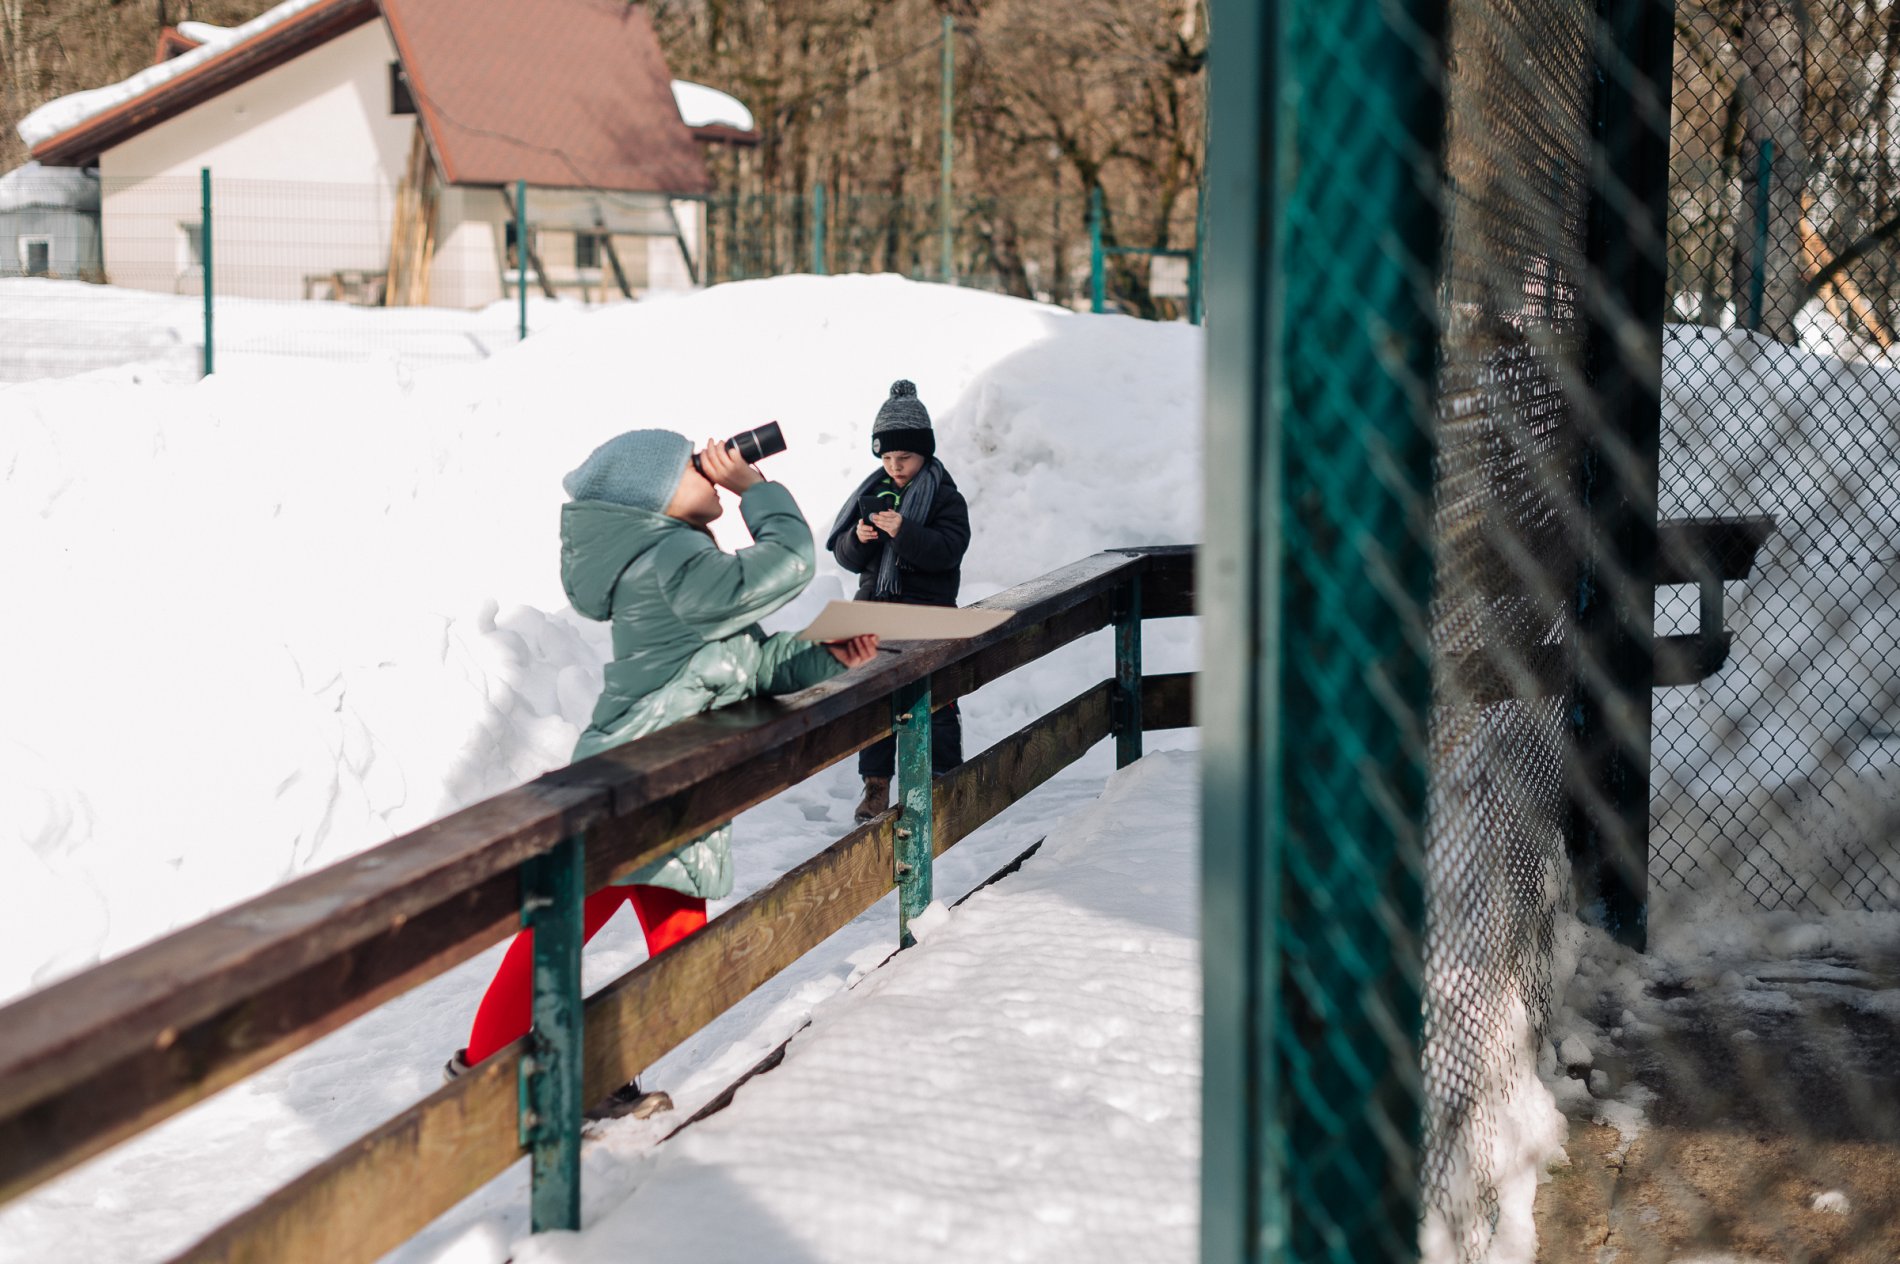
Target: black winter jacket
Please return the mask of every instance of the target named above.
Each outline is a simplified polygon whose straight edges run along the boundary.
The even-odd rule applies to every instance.
[[[896,547],[904,591],[896,600],[906,604],[955,606],[960,585],[960,566],[970,538],[967,503],[948,472],[944,470],[929,514],[921,523],[906,516],[898,535],[867,543],[857,540],[855,519],[827,543],[840,566],[861,576],[857,600],[874,600],[878,565],[883,548]]]

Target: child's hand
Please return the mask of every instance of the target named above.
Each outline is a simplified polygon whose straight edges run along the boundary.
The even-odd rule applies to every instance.
[[[894,538],[902,527],[903,519],[898,511],[888,510],[873,515],[870,520],[875,526]]]
[[[754,468],[746,463],[722,441],[710,438],[700,458],[703,473],[710,481],[736,494],[742,494],[751,487],[764,481],[763,476]]]
[[[826,643],[824,647],[841,665],[848,669],[859,667],[873,660],[877,654],[878,640],[876,634],[866,634],[842,641]]]
[[[863,543],[875,543],[879,538],[879,534],[876,528],[866,521],[861,519],[854,530],[857,540]]]

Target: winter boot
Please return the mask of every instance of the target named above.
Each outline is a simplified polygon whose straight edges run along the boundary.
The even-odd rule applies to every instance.
[[[446,1086],[472,1069],[466,1058],[467,1050],[464,1048],[457,1051],[445,1065],[442,1074],[443,1082]]]
[[[889,806],[891,779],[887,777],[868,777],[864,777],[864,793],[854,812],[854,819],[860,824],[868,822],[887,810]]]
[[[627,1118],[644,1119],[674,1108],[670,1095],[663,1091],[644,1092],[636,1080],[630,1081],[585,1112],[586,1118],[596,1120]]]

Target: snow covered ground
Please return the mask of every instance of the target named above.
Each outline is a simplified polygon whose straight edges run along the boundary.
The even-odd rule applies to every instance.
[[[884,277],[784,278],[576,314],[549,312],[542,332],[481,362],[441,369],[236,356],[204,383],[155,362],[0,388],[0,589],[19,596],[6,629],[0,783],[0,999],[25,991],[564,763],[596,692],[606,638],[565,606],[556,568],[560,476],[607,436],[639,425],[669,425],[701,439],[779,420],[792,447],[766,466],[822,525],[869,468],[868,426],[894,377],[912,378],[935,420],[942,457],[968,493],[975,530],[962,595],[972,601],[1107,546],[1193,541],[1199,536],[1200,334],[1194,328],[1074,314],[1008,298]],[[0,1212],[0,1260],[158,1258],[433,1088],[441,1060],[459,1044],[494,951]],[[880,907],[670,1057],[655,1073],[688,1112],[797,1027],[816,1003],[889,953],[896,915]],[[741,817],[735,847],[740,898],[846,831],[857,786],[843,765]],[[1113,672],[1105,633],[998,682],[966,703],[966,750],[976,751]],[[965,891],[1097,793],[1113,762],[1103,748],[944,858],[938,890]],[[589,980],[601,982],[640,960],[638,929],[624,916],[589,948]],[[1152,624],[1144,639],[1152,672],[1196,666],[1191,624]],[[844,584],[831,567],[774,626],[796,626]],[[526,1204],[505,1178],[487,1198],[511,1214]],[[727,544],[745,540],[735,513],[716,528]]]
[[[691,1260],[720,1264],[770,1260],[880,1261],[1191,1260],[1198,1220],[1200,1005],[1197,920],[1198,763],[1190,754],[1154,755],[1115,775],[1101,799],[1059,824],[1021,871],[951,911],[935,905],[918,944],[850,992],[819,1005],[779,1068],[743,1087],[733,1106],[655,1150],[647,1142],[655,1124],[612,1125],[588,1174],[601,1212],[580,1235],[552,1235],[513,1247],[518,1264]],[[466,1230],[456,1261],[503,1260]]]
[[[1200,331],[1096,316],[888,277],[787,278],[588,312],[536,304],[534,337],[517,346],[508,320],[437,365],[403,314],[309,305],[221,306],[221,373],[196,382],[193,301],[77,286],[66,297],[127,334],[97,336],[98,369],[0,387],[0,589],[9,593],[0,751],[0,999],[23,992],[563,763],[597,688],[605,637],[565,606],[553,564],[560,475],[604,437],[637,425],[671,425],[699,438],[780,420],[793,448],[767,465],[821,525],[869,466],[867,427],[892,377],[916,380],[977,525],[963,596],[974,600],[1102,547],[1199,538]],[[1169,947],[1193,926],[1164,917],[1181,874],[1160,876],[1153,923],[1130,914],[1123,864],[1167,868],[1174,830],[1124,837],[1094,804],[1110,774],[1104,748],[940,861],[938,891],[957,896],[1046,833],[1056,838],[1025,872],[977,897],[884,973],[896,916],[886,901],[654,1068],[686,1115],[811,1018],[794,1056],[728,1111],[656,1152],[652,1125],[615,1126],[589,1150],[589,1234],[520,1247],[562,1262],[600,1257],[612,1222],[642,1241],[655,1198],[707,1200],[736,1253],[783,1220],[798,1192],[744,1160],[753,1141],[794,1157],[814,1184],[967,1159],[973,1133],[863,1159],[793,1127],[795,1085],[821,1081],[948,982],[997,978],[977,939],[1032,932],[1009,905],[1098,938],[1132,916],[1136,989],[1043,1031],[998,1005],[949,1050],[1021,1055],[993,1075],[1002,1111],[1047,1090],[1075,1111],[1036,1117],[1050,1147],[1017,1157],[1025,1179],[1049,1175],[1085,1119],[1136,1138],[1094,1156],[1106,1182],[1137,1173],[1175,1210],[1172,1144],[1192,1122],[1173,1077],[1153,1098],[1120,1100],[1106,1084],[1118,1041],[1137,1042],[1164,1066],[1194,1057],[1172,1026],[1194,984]],[[160,1258],[431,1089],[497,957],[496,949],[0,1212],[0,1260]],[[1773,839],[1787,863],[1890,848],[1892,695],[1880,677],[1892,593],[1877,574],[1865,584],[1734,589],[1735,677],[1761,689],[1676,691],[1658,713],[1707,740],[1658,747],[1661,805],[1732,791],[1758,770],[1828,771],[1868,812],[1800,817]],[[1601,997],[1614,994],[1639,1022],[1682,979],[1762,993],[1799,957],[1823,983],[1832,936],[1900,939],[1893,915],[1755,917],[1726,899],[1684,904],[1649,965],[1572,931],[1555,982],[1569,1005],[1492,1087],[1510,1103],[1491,1161],[1501,1201],[1493,1259],[1530,1259],[1530,1198],[1562,1139],[1560,1107],[1640,1125],[1641,1095],[1578,1059],[1616,1056]],[[1820,481],[1862,418],[1849,404],[1809,415],[1801,400],[1851,400],[1841,384],[1893,372],[1722,337],[1670,339],[1672,381],[1722,369],[1728,414],[1695,411],[1695,391],[1671,396],[1668,425],[1744,435],[1761,464],[1879,518],[1870,482]],[[739,819],[736,900],[846,831],[856,787],[848,765],[823,774]],[[1110,646],[1099,636],[990,687],[968,704],[966,749],[976,751],[1109,673]],[[497,1261],[519,1246],[526,1196],[519,1172],[494,1183],[399,1254],[403,1260]],[[1031,1182],[1042,1202],[983,1205],[1016,1221],[1008,1246],[1106,1255],[1087,1194]],[[1818,648],[1870,676],[1842,707],[1799,706],[1798,674]],[[1192,765],[1164,757],[1111,791],[1131,821],[1175,792]],[[625,916],[588,951],[590,986],[638,963],[641,936]],[[950,1222],[887,1179],[894,1203],[947,1236],[920,1247],[949,1259],[993,1229]],[[1150,671],[1196,666],[1191,627],[1157,623],[1145,634]],[[1765,483],[1727,472],[1703,512],[1777,511]],[[1122,1023],[1059,1084],[1028,1053],[1036,1039],[1082,1045]],[[364,329],[395,350],[348,364],[270,353],[273,346],[360,348]],[[1145,1224],[1157,1256],[1191,1250],[1191,1211]],[[834,1235],[839,1260],[888,1242],[875,1219]],[[974,1090],[955,1058],[927,1071],[932,1100]],[[34,327],[13,296],[0,282],[0,336]],[[857,1141],[881,1141],[895,1098],[871,1102]],[[1787,536],[1784,567],[1795,574],[1826,536]],[[779,627],[843,590],[830,569]],[[1100,870],[1052,862],[1096,849],[1113,860]],[[925,1049],[898,1047],[897,1061],[924,1074]],[[1044,980],[995,982],[1033,1001]],[[736,514],[718,532],[741,543]]]

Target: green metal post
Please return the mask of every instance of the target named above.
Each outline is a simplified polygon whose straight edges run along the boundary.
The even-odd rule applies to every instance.
[[[1142,627],[1141,578],[1137,574],[1118,595],[1114,613],[1116,682],[1113,726],[1116,739],[1116,766],[1121,769],[1139,760],[1143,753],[1142,680]]]
[[[528,330],[526,277],[528,267],[528,248],[526,210],[526,181],[518,180],[515,187],[516,265],[516,277],[518,301],[518,339],[525,340]]]
[[[941,264],[943,280],[946,284],[955,284],[952,198],[953,194],[954,126],[953,97],[954,75],[954,20],[948,12],[942,16],[942,36],[940,174],[940,204]]]
[[[1103,246],[1102,217],[1102,192],[1100,186],[1090,189],[1089,218],[1091,286],[1091,312],[1099,314],[1105,311],[1105,254]]]
[[[210,168],[201,168],[201,243],[203,306],[203,347],[202,368],[204,376],[209,376],[214,370],[214,272],[213,249],[213,212],[211,174]]]
[[[1209,219],[1208,425],[1207,526],[1199,573],[1205,657],[1197,700],[1203,733],[1204,1064],[1202,1261],[1415,1260],[1418,1242],[1424,893],[1422,885],[1430,688],[1426,617],[1434,577],[1429,545],[1435,377],[1446,0],[1391,0],[1372,6],[1326,0],[1212,0]],[[1338,284],[1337,259],[1360,261],[1352,286]],[[1340,66],[1353,68],[1353,91],[1337,90]]]
[[[1763,317],[1766,261],[1769,244],[1769,220],[1771,205],[1771,187],[1774,153],[1773,139],[1764,139],[1761,144],[1758,163],[1758,186],[1756,192],[1756,207],[1755,240],[1753,244],[1753,265],[1751,272],[1747,329],[1760,331]]]
[[[813,270],[816,275],[822,276],[827,275],[826,244],[826,194],[822,183],[813,186],[812,201],[812,244]]]
[[[893,697],[893,725],[896,735],[900,814],[895,831],[894,860],[899,899],[899,947],[909,948],[914,942],[909,923],[924,911],[932,898],[934,843],[932,792],[932,722],[930,681],[926,679],[899,689]]]
[[[578,1229],[580,1218],[580,1157],[582,1110],[582,1027],[581,960],[584,889],[583,849],[581,836],[571,836],[521,865],[522,922],[533,934],[533,1024],[519,1074],[519,1135],[531,1158],[531,1229],[535,1232]]]

